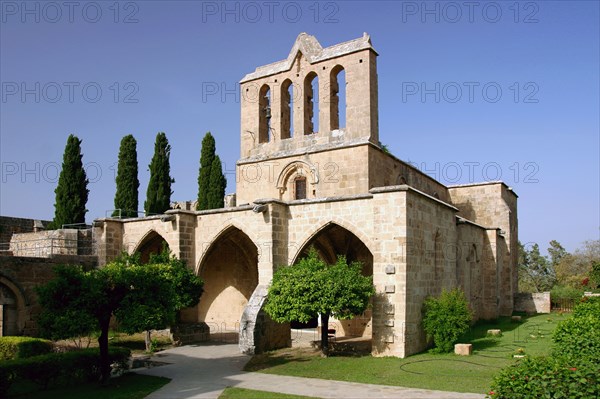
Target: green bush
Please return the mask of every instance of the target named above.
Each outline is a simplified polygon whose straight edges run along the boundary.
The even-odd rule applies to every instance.
[[[592,362],[580,360],[573,362],[561,357],[538,357],[536,358],[525,358],[518,363],[502,370],[495,378],[488,396],[494,399],[522,399],[526,398],[537,399],[587,399],[600,397],[600,364]]]
[[[555,345],[551,358],[529,358],[503,370],[494,379],[489,396],[494,399],[505,398],[515,399],[524,398],[600,398],[600,300],[593,298],[585,298],[574,308],[573,317],[559,323],[553,335]]]
[[[0,337],[0,360],[9,360],[26,358],[52,352],[53,348],[53,343],[50,341],[37,338],[27,337],[8,336],[6,337]]]
[[[580,301],[575,307],[573,311],[573,317],[577,317],[588,316],[594,317],[600,320],[600,297],[583,297]]]
[[[50,386],[60,386],[87,381],[100,380],[100,358],[98,348],[89,348],[70,352],[60,353],[53,353],[22,359],[11,360],[0,363],[0,398],[4,395],[15,380],[27,380],[35,383],[44,389]],[[115,347],[109,347],[109,354],[110,361],[116,370],[122,370],[127,368],[127,363],[130,356],[130,349]]]
[[[454,344],[458,342],[459,337],[467,331],[473,318],[463,292],[459,289],[454,289],[450,291],[443,290],[439,298],[430,297],[425,300],[423,307],[423,326],[428,338],[433,340],[435,346],[432,352],[442,353],[452,351]]]
[[[550,295],[552,301],[556,301],[565,299],[578,300],[583,296],[584,290],[582,289],[574,288],[570,286],[562,285],[557,285],[552,288]]]

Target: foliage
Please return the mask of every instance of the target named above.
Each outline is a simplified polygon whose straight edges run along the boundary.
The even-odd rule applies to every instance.
[[[216,153],[216,147],[215,140],[211,133],[207,132],[202,141],[202,145],[198,181],[198,198],[197,209],[202,210],[222,208],[224,205],[224,198],[227,181],[222,171],[222,166],[220,158]]]
[[[273,399],[313,399],[314,397],[303,396],[297,395],[266,391],[232,387],[227,387],[221,394],[218,399],[262,399],[266,398]]]
[[[39,355],[52,352],[53,348],[53,342],[39,338],[27,337],[6,336],[8,337],[0,337],[0,361],[5,360],[9,360],[25,358]]]
[[[164,132],[159,132],[156,137],[153,157],[149,165],[150,175],[147,191],[146,200],[144,204],[144,208],[146,215],[157,214],[162,214],[170,208],[171,194],[171,184],[176,181],[170,175],[170,162],[169,160],[171,147]]]
[[[98,339],[102,360],[102,374],[105,381],[108,377],[109,370],[108,357],[108,332],[110,320],[113,315],[123,330],[130,333],[146,330],[164,328],[174,321],[176,312],[183,306],[192,306],[198,302],[202,289],[202,281],[186,268],[183,262],[167,256],[160,259],[166,263],[138,264],[139,257],[123,256],[102,268],[85,272],[79,267],[62,266],[55,269],[56,277],[37,290],[42,310],[39,321],[40,328],[43,334],[54,339],[61,339],[85,335],[95,330],[101,331]],[[191,295],[197,295],[192,301]]]
[[[565,255],[556,266],[556,272],[558,283],[564,286],[569,286],[578,289],[594,289],[594,265],[600,263],[600,240],[590,240],[584,242],[581,247],[577,249],[574,253]],[[595,267],[600,268],[600,266]]]
[[[71,134],[68,138],[63,157],[62,167],[55,192],[55,216],[49,228],[54,229],[59,229],[66,224],[85,223],[86,205],[88,198],[89,191],[87,188],[88,180],[83,166],[82,159],[81,146],[82,140]]]
[[[596,289],[600,288],[600,260],[596,261],[592,261],[592,269],[589,274],[589,285],[591,289]]]
[[[227,181],[222,171],[222,166],[221,161],[218,155],[215,155],[214,159],[211,166],[209,183],[208,198],[208,205],[209,209],[216,209],[224,207],[224,199]]]
[[[98,354],[98,348],[90,348],[71,352],[57,353],[52,353],[21,359],[11,360],[0,363],[0,394],[5,394],[13,383],[18,380],[28,380],[33,382],[45,389],[51,385],[66,385],[84,381],[90,381],[97,380],[100,376],[101,367]],[[120,370],[126,370],[130,352],[127,348],[110,347],[108,353],[109,364],[116,364],[116,368]]]
[[[519,241],[518,246],[519,256],[518,254],[518,261],[519,288],[523,292],[541,292],[550,290],[556,282],[556,275],[553,263],[540,253],[539,245],[534,243],[530,250],[526,249]],[[558,254],[559,249],[555,248]],[[554,242],[560,246],[557,242],[553,241]]]
[[[494,380],[489,396],[494,399],[499,398],[600,398],[600,298],[584,298],[581,303],[576,306],[572,317],[559,323],[553,334],[555,346],[550,357],[527,358],[522,362],[503,370]]]
[[[114,217],[119,216],[123,218],[132,217],[137,217],[138,203],[138,194],[139,182],[138,178],[137,143],[133,135],[126,135],[121,141],[118,158],[118,169],[116,179],[116,192],[114,201],[115,211],[112,215]]]
[[[581,361],[571,363],[565,362],[563,358],[547,357],[526,357],[520,362],[501,371],[494,379],[489,396],[494,399],[544,398],[553,399],[596,398],[600,396],[600,365],[589,362]]]
[[[374,295],[374,288],[372,282],[372,277],[363,276],[361,272],[362,268],[360,262],[354,262],[348,265],[345,257],[339,256],[335,265],[328,265],[320,259],[315,249],[311,248],[307,257],[292,266],[280,268],[274,275],[268,294],[265,310],[274,321],[281,322],[297,321],[306,322],[320,314],[322,327],[321,341],[323,353],[327,356],[328,346],[327,328],[329,317],[333,316],[339,319],[348,319],[365,311],[369,305],[370,298]]]
[[[555,285],[551,291],[551,300],[554,301],[562,299],[566,299],[579,300],[583,295],[583,290],[571,287],[572,286]]]
[[[443,290],[439,298],[429,297],[424,301],[423,308],[423,326],[428,338],[433,340],[435,346],[432,352],[437,353],[451,352],[454,345],[458,340],[469,328],[472,318],[472,314],[469,308],[463,292],[459,289],[454,289],[450,291]]]
[[[211,209],[209,206],[209,195],[211,172],[212,165],[215,158],[216,145],[215,140],[211,133],[212,132],[207,132],[202,141],[199,173],[198,180],[198,197],[197,210],[204,210]]]

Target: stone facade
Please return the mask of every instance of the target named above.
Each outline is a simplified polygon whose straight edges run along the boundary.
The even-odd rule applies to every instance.
[[[421,325],[421,306],[426,297],[454,287],[462,287],[477,318],[493,318],[512,313],[516,289],[517,195],[502,182],[447,187],[385,151],[379,144],[376,53],[368,36],[324,49],[313,36],[300,34],[286,59],[257,69],[241,80],[241,157],[237,164],[236,206],[206,211],[174,209],[164,215],[131,219],[102,219],[94,222],[100,265],[110,261],[122,251],[147,253],[158,250],[164,243],[206,282],[206,291],[197,307],[183,312],[182,320],[190,325],[206,325],[212,331],[239,331],[240,349],[249,354],[290,344],[290,326],[272,322],[261,308],[275,269],[295,263],[313,245],[323,259],[332,263],[339,254],[362,262],[364,275],[372,275],[376,290],[371,309],[350,321],[332,321],[340,335],[371,338],[373,355],[403,357],[423,350],[427,344]],[[341,100],[340,91],[345,90],[345,105]],[[338,79],[344,71],[345,84]]]

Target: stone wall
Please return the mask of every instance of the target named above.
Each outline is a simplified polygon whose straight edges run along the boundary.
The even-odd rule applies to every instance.
[[[514,310],[518,312],[524,312],[532,314],[539,313],[550,313],[551,307],[550,292],[543,292],[541,293],[519,293],[514,296]]]
[[[94,254],[92,230],[62,229],[57,230],[41,231],[36,232],[13,234],[9,246],[10,252],[15,256],[46,257],[54,255],[90,255]]]
[[[46,229],[50,222],[51,221],[2,216],[0,216],[0,251],[8,250],[8,244],[11,240],[12,235],[16,233],[28,233]]]
[[[56,255],[44,258],[0,255],[0,283],[12,291],[17,299],[17,331],[11,333],[18,335],[24,335],[35,336],[38,331],[36,319],[40,309],[35,291],[35,287],[48,282],[54,275],[53,268],[58,265],[83,265],[87,270],[97,266],[97,259],[92,256],[78,256]]]

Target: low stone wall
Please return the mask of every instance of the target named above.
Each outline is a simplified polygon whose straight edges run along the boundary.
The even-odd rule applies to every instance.
[[[540,293],[519,293],[515,295],[514,300],[514,310],[518,312],[535,313],[550,313],[551,307],[550,292],[544,292]]]
[[[91,230],[63,229],[55,230],[13,234],[9,247],[9,254],[16,256],[41,257],[47,257],[55,255],[93,255],[93,242]]]
[[[51,221],[33,219],[12,217],[4,216],[0,216],[0,250],[8,250],[8,244],[12,238],[13,234],[33,232],[46,229],[50,222]]]

